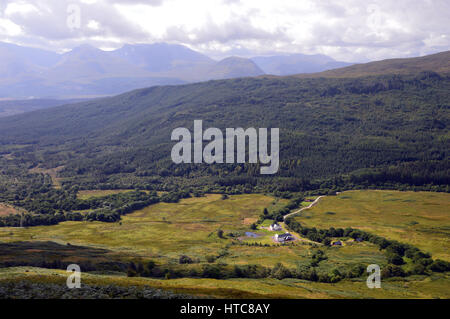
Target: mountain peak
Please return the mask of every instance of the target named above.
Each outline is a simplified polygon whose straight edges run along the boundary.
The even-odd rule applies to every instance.
[[[216,68],[219,75],[220,73],[220,78],[246,77],[251,76],[256,76],[263,75],[264,73],[255,62],[249,59],[240,57],[233,56],[224,59],[216,63]]]
[[[154,43],[150,44],[126,44],[121,48],[111,52],[114,56],[122,58],[130,63],[143,68],[151,72],[166,72],[180,67],[184,68],[197,66],[200,64],[213,63],[212,59],[183,45],[163,43]]]

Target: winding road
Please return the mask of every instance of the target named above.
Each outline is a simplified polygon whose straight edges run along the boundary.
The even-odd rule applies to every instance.
[[[291,216],[295,214],[299,213],[304,210],[312,208],[313,206],[317,204],[319,200],[323,197],[325,197],[325,195],[324,195],[317,197],[309,206],[305,207],[304,207],[294,212],[288,214],[283,217],[284,220],[290,216]]]

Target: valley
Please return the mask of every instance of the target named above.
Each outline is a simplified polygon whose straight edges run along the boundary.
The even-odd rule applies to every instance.
[[[268,297],[273,298],[366,298],[370,297],[397,298],[448,298],[448,273],[433,272],[427,275],[410,275],[398,278],[383,278],[382,289],[370,289],[366,288],[364,271],[353,278],[343,278],[331,284],[315,279],[300,279],[273,271],[280,266],[291,272],[311,270],[311,262],[320,250],[324,257],[313,267],[318,274],[341,272],[375,263],[384,268],[387,264],[386,255],[370,242],[357,242],[350,238],[343,239],[343,247],[324,246],[295,233],[299,240],[278,245],[270,238],[276,233],[265,229],[271,220],[264,221],[254,231],[250,223],[257,222],[263,208],[268,208],[269,213],[281,209],[289,201],[262,195],[234,195],[224,199],[219,194],[210,194],[203,197],[182,199],[179,203],[158,203],[124,216],[120,222],[113,223],[95,222],[63,222],[58,225],[21,228],[0,228],[0,250],[9,253],[0,258],[0,264],[14,260],[18,265],[0,269],[0,284],[11,279],[45,283],[64,282],[65,271],[20,266],[20,261],[38,263],[43,256],[47,263],[57,260],[61,263],[84,262],[89,260],[92,265],[115,265],[116,269],[83,272],[83,283],[93,285],[144,286],[167,289],[172,292],[230,298]],[[314,227],[352,227],[383,235],[388,239],[397,239],[401,242],[416,245],[436,258],[448,260],[448,235],[443,225],[448,224],[446,210],[450,200],[450,195],[441,193],[384,191],[345,191],[335,196],[325,196],[316,205],[293,216],[297,220]],[[145,275],[127,275],[126,268],[130,261],[138,265],[151,263],[162,272]],[[254,268],[256,278],[244,278],[248,275],[235,273],[239,269],[243,272],[246,267]],[[181,264],[181,256],[188,256],[189,262]],[[258,237],[246,237],[245,232],[253,232]],[[264,275],[264,269],[269,269],[273,275]],[[410,219],[419,221],[418,225],[411,225]],[[385,225],[386,217],[390,215],[389,224]],[[409,261],[402,268],[409,269]]]
[[[3,312],[17,314],[25,310],[37,313],[86,316],[88,302],[103,318],[109,310],[117,317],[141,313],[170,318],[290,318],[310,312],[332,317],[343,314],[408,317],[423,310],[447,309],[450,298],[450,115],[450,0],[384,1],[325,0],[277,1],[86,0],[60,1],[2,0],[0,4],[0,300]],[[52,303],[67,304],[61,312]]]
[[[100,290],[102,297],[173,296],[235,298],[448,298],[450,260],[449,205],[449,116],[450,78],[444,62],[450,52],[430,56],[349,67],[310,76],[254,76],[175,85],[154,86],[114,96],[61,105],[0,118],[0,292],[22,297],[25,290],[31,297],[43,290],[65,295],[63,287],[67,266],[74,263],[80,266],[86,288],[78,293],[87,299]],[[173,163],[171,132],[176,128],[192,129],[196,119],[206,128],[279,128],[279,170],[273,175],[260,174],[264,163],[256,161],[225,163]],[[101,57],[104,68],[114,65],[118,76],[129,70],[123,60],[134,51],[127,47],[123,56],[105,57],[105,53],[90,47],[83,47],[64,55],[62,62],[50,71],[63,78],[65,67],[78,65],[85,54]],[[382,289],[369,289],[366,284],[367,266],[374,264],[381,267]],[[249,61],[232,59],[221,65],[218,72],[229,72],[228,62],[245,70]],[[139,61],[139,51],[133,58],[140,68],[156,68]],[[193,55],[194,63],[213,63]],[[393,73],[385,72],[386,67],[398,70]],[[267,61],[267,67],[278,68]]]

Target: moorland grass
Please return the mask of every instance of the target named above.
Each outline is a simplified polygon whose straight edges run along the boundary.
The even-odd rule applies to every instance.
[[[341,193],[336,196],[329,196],[322,198],[318,204],[312,208],[304,211],[293,217],[299,222],[309,227],[315,227],[319,229],[334,227],[350,227],[364,230],[389,239],[411,244],[423,250],[432,254],[434,258],[438,258],[450,261],[450,194],[430,192],[408,192],[371,190],[369,191],[350,191]]]
[[[122,221],[114,223],[92,222],[64,222],[58,225],[23,228],[0,228],[0,240],[4,242],[25,241],[52,241],[62,244],[70,243],[89,247],[106,248],[115,256],[135,256],[144,260],[151,259],[160,264],[177,264],[179,256],[184,254],[196,259],[202,264],[206,263],[205,256],[210,255],[218,256],[225,251],[215,262],[233,265],[257,264],[267,267],[272,267],[280,262],[291,269],[310,266],[312,260],[311,256],[319,249],[324,251],[327,259],[319,263],[317,271],[328,272],[334,269],[346,269],[358,264],[378,264],[383,267],[386,263],[386,255],[374,245],[367,242],[359,243],[344,239],[344,247],[326,247],[312,243],[296,234],[300,240],[291,245],[276,245],[271,238],[275,233],[264,229],[251,230],[249,222],[258,218],[264,207],[274,210],[286,204],[287,200],[276,200],[269,196],[253,194],[231,196],[224,200],[218,195],[184,199],[177,203],[159,203],[122,217]],[[435,258],[448,259],[449,195],[440,193],[379,191],[351,191],[323,198],[318,205],[295,216],[297,220],[310,227],[324,228],[335,227],[348,227],[359,228],[384,237],[410,243],[426,251],[432,252]],[[176,292],[235,298],[441,298],[449,298],[449,274],[433,274],[429,276],[412,276],[407,278],[382,280],[382,289],[368,289],[363,278],[345,279],[335,284],[312,282],[296,279],[212,279],[186,278],[165,280],[144,278],[129,278],[123,275],[83,274],[83,281],[93,284],[144,285],[172,290]],[[62,280],[66,273],[62,271],[25,267],[0,269],[0,280],[13,280],[24,277],[33,280]],[[227,235],[231,232],[245,233],[250,230],[261,236],[256,238],[241,236],[240,241]],[[226,238],[218,238],[217,229],[223,229]],[[261,247],[255,243],[271,245]],[[189,266],[196,267],[202,266],[195,264]]]
[[[29,240],[52,241],[104,248],[115,251],[133,253],[137,256],[149,258],[177,258],[182,253],[198,259],[203,259],[207,255],[215,255],[230,240],[218,238],[217,232],[220,228],[226,233],[236,231],[248,231],[250,226],[247,222],[249,218],[256,220],[265,206],[271,206],[274,198],[265,195],[249,194],[248,195],[230,196],[227,200],[222,200],[220,195],[208,195],[204,197],[183,199],[178,203],[159,203],[122,217],[122,221],[114,223],[94,222],[65,222],[52,226],[41,226],[26,228],[0,228],[0,241],[25,241]],[[277,205],[281,207],[287,201],[279,200]]]
[[[230,279],[224,280],[187,278],[166,280],[137,277],[128,277],[118,274],[102,275],[98,274],[82,273],[81,279],[82,283],[94,285],[143,286],[166,289],[178,293],[195,294],[193,295],[226,298],[317,298],[321,299],[332,298],[386,298],[390,299],[403,298],[446,298],[450,298],[450,292],[447,288],[450,284],[450,274],[434,274],[430,277],[420,276],[415,276],[405,279],[392,278],[388,280],[382,280],[382,289],[368,289],[364,279],[344,280],[334,284],[312,282],[296,279],[287,279],[279,280],[270,278],[266,279]],[[0,281],[16,281],[27,280],[32,282],[53,283],[65,284],[67,277],[67,272],[60,270],[53,270],[29,267],[0,268]]]

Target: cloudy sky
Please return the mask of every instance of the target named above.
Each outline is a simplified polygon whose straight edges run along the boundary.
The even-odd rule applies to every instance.
[[[22,0],[0,0],[0,41],[50,49],[62,52],[85,42],[104,49],[115,49],[126,43],[142,43],[165,42],[182,44],[216,58],[232,55],[248,56],[287,53],[326,54],[338,60],[357,62],[395,57],[418,56],[443,51],[450,49],[450,0],[228,0]]]

